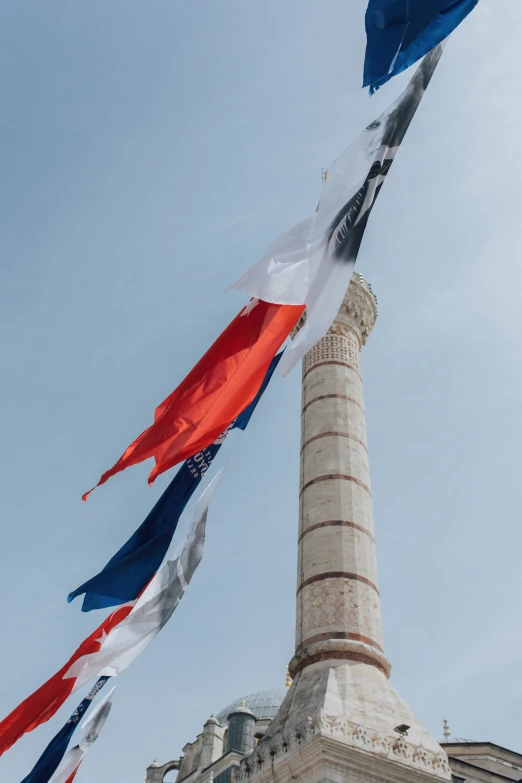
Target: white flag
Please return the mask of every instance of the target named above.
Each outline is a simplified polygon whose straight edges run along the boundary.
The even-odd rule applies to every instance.
[[[116,676],[123,672],[141,653],[151,642],[171,617],[203,556],[206,522],[210,501],[224,470],[223,467],[202,494],[196,506],[192,523],[179,557],[164,564],[151,581],[128,616],[103,639],[99,651],[82,657],[75,661],[64,677],[78,677],[76,687],[85,683],[95,676]]]
[[[117,686],[115,684],[104,697],[98,701],[82,725],[81,729],[83,733],[83,737],[79,744],[80,748],[87,752],[90,745],[94,743],[98,737],[104,725],[112,706],[112,698]]]
[[[336,316],[349,285],[370,212],[399,147],[427,87],[442,53],[442,47],[438,46],[425,58],[402,95],[349,146],[330,168],[316,213],[311,217],[279,236],[261,259],[232,286],[264,301],[282,304],[306,304],[306,322],[297,335],[290,350],[286,351],[279,365],[280,374],[285,375],[328,330]]]

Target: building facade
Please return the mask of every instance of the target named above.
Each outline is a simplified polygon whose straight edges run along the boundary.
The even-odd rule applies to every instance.
[[[376,299],[368,282],[355,273],[335,321],[325,337],[306,355],[303,363],[295,654],[289,664],[290,687],[252,693],[209,718],[197,740],[184,746],[182,758],[160,765],[155,761],[147,770],[146,783],[162,783],[168,771],[177,770],[176,783],[287,783],[297,780],[307,783],[423,783],[450,780],[480,783],[522,779],[521,756],[489,744],[436,741],[397,694],[389,679],[391,667],[384,653],[360,355],[377,317]]]

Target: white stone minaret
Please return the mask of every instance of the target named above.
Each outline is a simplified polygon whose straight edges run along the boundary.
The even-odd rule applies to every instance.
[[[289,666],[293,676],[313,662],[332,660],[360,661],[378,668],[385,676],[389,675],[390,666],[383,652],[381,620],[363,392],[359,358],[361,348],[372,330],[376,317],[376,301],[368,285],[357,275],[328,334],[306,355],[303,364],[300,504],[296,642],[296,655]]]
[[[276,783],[280,781],[380,783],[410,783],[451,778],[446,754],[401,700],[389,681],[390,668],[383,646],[367,442],[360,360],[360,352],[376,320],[376,300],[369,285],[355,273],[340,310],[327,335],[307,354],[303,363],[301,463],[297,596],[296,651],[288,667],[294,681],[274,722],[254,753],[242,764],[242,779]]]

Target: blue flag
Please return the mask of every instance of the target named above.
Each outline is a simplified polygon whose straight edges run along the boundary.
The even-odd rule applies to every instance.
[[[363,86],[370,86],[370,95],[395,75],[405,70],[443,41],[458,26],[477,4],[479,0],[369,0],[366,15],[367,48],[365,57]]]
[[[272,361],[257,395],[247,408],[241,413],[229,429],[205,450],[186,460],[170,484],[139,528],[98,574],[68,595],[68,602],[85,593],[82,608],[84,612],[118,605],[136,599],[159,568],[167,552],[182,513],[223,443],[229,430],[234,428],[245,429],[281,358],[281,352]]]
[[[109,678],[104,676],[99,678],[96,684],[70,717],[67,722],[49,744],[29,774],[25,777],[21,783],[48,783],[60,764],[67,750],[71,738],[84,714],[94,698],[105,684]]]

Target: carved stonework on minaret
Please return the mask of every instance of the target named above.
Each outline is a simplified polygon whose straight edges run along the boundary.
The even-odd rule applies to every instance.
[[[365,417],[360,358],[360,352],[373,328],[377,316],[376,299],[370,287],[359,274],[354,274],[336,319],[326,335],[307,354],[303,361],[301,450],[296,633],[296,651],[288,667],[293,682],[276,718],[258,747],[242,766],[242,778],[267,783],[299,779],[306,768],[306,780],[364,781],[408,783],[451,778],[447,758],[442,749],[401,700],[389,682],[390,666],[384,652]],[[406,734],[394,731],[403,724],[409,728]],[[304,316],[296,327],[296,333],[305,321]]]
[[[354,273],[353,279],[345,296],[338,315],[338,319],[344,316],[348,317],[353,325],[359,338],[361,346],[365,345],[375,323],[377,316],[377,299],[373,292],[370,284],[358,273]]]
[[[339,316],[346,316],[359,341],[360,347],[364,345],[374,326],[377,315],[377,298],[373,292],[370,284],[358,273],[354,273],[352,281],[344,298],[336,321],[329,331],[329,335],[338,323]],[[294,328],[292,338],[297,334],[306,321],[306,310]]]

